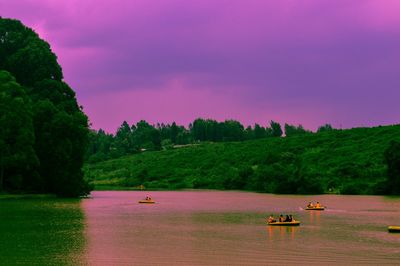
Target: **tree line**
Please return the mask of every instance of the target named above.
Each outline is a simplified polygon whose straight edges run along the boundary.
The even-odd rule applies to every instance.
[[[270,193],[299,194],[318,194],[323,193],[346,194],[400,194],[400,125],[371,128],[358,128],[342,130],[322,130],[312,134],[302,134],[295,137],[267,137],[249,141],[224,142],[214,143],[206,142],[200,145],[189,145],[184,148],[172,149],[159,152],[145,152],[117,159],[85,163],[85,176],[92,180],[98,189],[113,189],[113,187],[138,187],[143,186],[148,189],[166,189],[171,190],[187,188],[203,189],[246,190]]]
[[[27,192],[54,193],[60,196],[76,196],[88,194],[91,188],[83,179],[82,168],[87,147],[89,130],[87,117],[77,103],[75,93],[63,79],[62,70],[48,43],[43,40],[32,30],[17,20],[0,18],[0,192]]]
[[[91,130],[89,147],[86,154],[86,159],[90,162],[95,162],[137,153],[144,151],[153,151],[171,149],[180,145],[195,144],[205,142],[221,142],[240,141],[279,137],[285,136],[290,137],[309,134],[313,134],[312,131],[304,129],[302,125],[296,126],[285,123],[283,129],[280,123],[271,120],[268,126],[257,125],[244,127],[239,121],[233,120],[228,120],[221,122],[211,119],[197,118],[187,128],[174,122],[170,124],[159,123],[152,125],[143,120],[131,125],[124,121],[116,131],[115,135],[106,133],[104,130]],[[329,124],[319,127],[318,132],[331,131],[335,129]]]

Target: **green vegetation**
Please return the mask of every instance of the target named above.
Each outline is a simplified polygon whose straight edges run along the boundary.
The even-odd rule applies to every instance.
[[[316,133],[305,132],[302,127],[290,128],[293,132],[300,132],[287,137],[269,137],[238,142],[207,143],[203,142],[196,145],[184,145],[177,148],[160,151],[151,151],[95,163],[87,163],[84,168],[86,178],[92,180],[97,188],[105,187],[137,187],[142,184],[147,189],[172,189],[195,188],[220,189],[239,189],[275,193],[293,193],[306,194],[329,193],[354,194],[375,194],[398,193],[398,189],[389,191],[388,187],[395,185],[399,189],[399,143],[390,141],[400,141],[400,125],[369,128],[357,128],[346,130],[334,130],[330,125],[325,125]],[[274,125],[277,136],[282,134],[276,125]],[[391,179],[387,178],[388,166]]]
[[[254,127],[248,126],[246,129],[239,121],[233,120],[227,120],[223,122],[217,122],[216,120],[199,118],[189,125],[188,130],[183,126],[178,126],[174,121],[171,125],[159,124],[155,126],[148,124],[145,120],[140,121],[135,125],[130,126],[125,120],[117,131],[115,135],[107,134],[102,130],[97,131],[93,130],[90,135],[90,144],[86,154],[87,161],[92,162],[96,162],[128,155],[151,150],[171,149],[175,145],[179,145],[196,144],[209,141],[216,142],[223,142],[240,141],[274,137],[281,137],[283,132],[279,123],[272,121],[270,123],[270,127],[265,127],[255,124]],[[291,136],[300,135],[311,132],[304,130],[301,125],[297,127],[291,125],[285,124],[286,134]]]
[[[64,82],[61,68],[57,62],[57,57],[51,50],[48,43],[40,39],[36,33],[16,20],[0,18],[0,191],[17,192],[54,193],[60,196],[74,196],[85,195],[90,191],[90,187],[83,179],[82,165],[88,142],[88,123],[87,118],[78,105],[73,90]]]
[[[387,190],[386,192],[390,194],[400,194],[400,142],[394,140],[392,141],[391,141],[389,146],[385,152],[385,158],[387,165],[387,172],[388,176],[387,185]]]

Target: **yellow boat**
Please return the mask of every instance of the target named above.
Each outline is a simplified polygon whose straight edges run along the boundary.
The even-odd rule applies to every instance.
[[[306,207],[305,210],[317,210],[321,211],[325,210],[326,207],[322,206],[318,207]]]
[[[139,200],[138,204],[139,203],[143,203],[152,204],[156,202],[153,200]]]
[[[388,226],[388,231],[391,232],[400,233],[400,226]]]
[[[275,226],[298,226],[300,225],[300,221],[293,221],[291,222],[267,222],[268,225]]]

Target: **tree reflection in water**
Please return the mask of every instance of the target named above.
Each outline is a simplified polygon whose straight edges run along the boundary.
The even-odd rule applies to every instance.
[[[5,200],[0,203],[0,256],[2,265],[26,264],[29,265],[52,265],[81,264],[85,246],[84,229],[84,222],[85,218],[81,208],[81,204],[80,200],[60,199],[53,198],[49,199],[23,199]]]

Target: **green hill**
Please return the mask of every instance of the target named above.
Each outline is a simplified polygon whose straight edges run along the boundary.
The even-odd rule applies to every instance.
[[[207,143],[184,146],[170,150],[147,152],[112,160],[86,164],[84,168],[85,176],[95,184],[96,189],[106,189],[122,187],[131,188],[142,185],[147,189],[172,189],[195,188],[222,189],[239,189],[275,193],[311,194],[316,193],[365,194],[380,194],[385,193],[386,172],[387,167],[384,158],[384,152],[388,147],[391,140],[400,140],[400,125],[369,128],[357,128],[345,130],[337,130],[291,137],[271,138],[239,142],[217,143]]]

